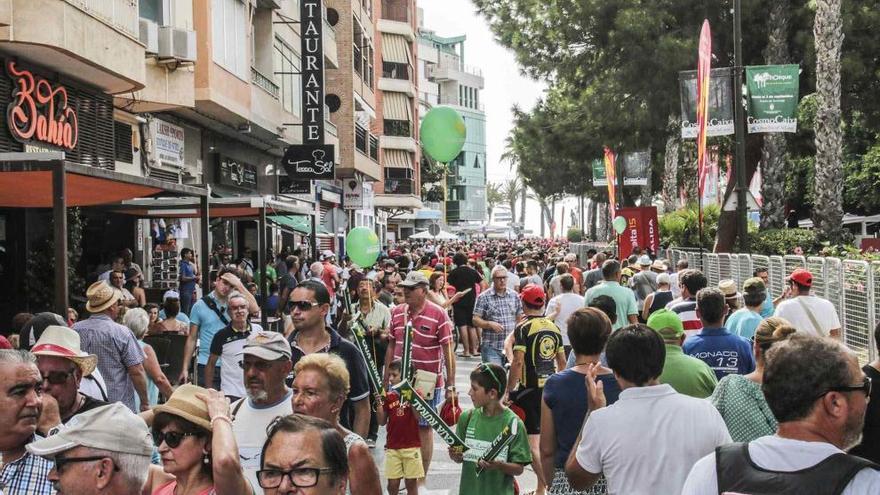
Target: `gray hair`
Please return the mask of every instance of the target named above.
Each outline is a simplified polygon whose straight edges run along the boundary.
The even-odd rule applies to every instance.
[[[491,274],[493,277],[496,273],[503,273],[506,277],[509,273],[507,269],[507,268],[502,265],[497,265],[492,269]]]
[[[311,264],[309,268],[310,272],[311,273],[313,277],[317,277],[321,276],[324,270],[323,264],[320,262],[316,261]]]
[[[127,310],[123,318],[123,324],[133,332],[136,338],[140,340],[145,334],[149,325],[149,315],[143,308],[134,308]]]
[[[24,350],[2,349],[4,350],[0,350],[0,364],[32,364],[36,365],[36,356],[29,352]]]
[[[98,449],[90,449],[91,455],[111,458],[122,476],[124,485],[128,493],[139,494],[142,490],[147,481],[151,460],[151,456],[110,451]]]

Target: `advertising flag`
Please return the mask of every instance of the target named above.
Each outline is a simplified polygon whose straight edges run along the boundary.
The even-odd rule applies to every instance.
[[[735,134],[734,121],[732,83],[732,70],[728,67],[710,69],[710,87],[708,97],[708,106],[711,117],[707,122],[707,136],[719,136],[731,135]],[[686,139],[693,139],[697,137],[698,125],[697,112],[698,102],[698,75],[696,70],[680,71],[679,76],[681,107],[681,138]]]
[[[605,166],[602,159],[596,159],[592,161],[591,166],[593,174],[593,187],[605,187],[608,183],[606,175]]]
[[[609,199],[609,212],[612,219],[615,215],[616,207],[616,155],[607,145],[604,149],[604,158],[605,174],[607,178],[607,184]]]
[[[708,102],[710,87],[711,49],[711,34],[708,20],[704,20],[700,34],[697,79],[697,121],[698,125],[697,134],[698,186],[698,194],[701,203],[705,186],[708,158],[706,146],[707,138],[707,124],[710,116]],[[702,211],[700,211],[700,221],[702,224]]]
[[[748,97],[748,117],[747,121],[748,133],[779,133],[784,132],[793,133],[797,132],[797,112],[799,88],[799,66],[795,64],[783,65],[750,66],[745,68]]]
[[[631,152],[623,154],[622,159],[623,160],[622,171],[624,178],[623,182],[624,186],[646,186],[648,183],[648,175],[650,172],[650,167],[651,161],[649,151],[641,151],[639,152]]]

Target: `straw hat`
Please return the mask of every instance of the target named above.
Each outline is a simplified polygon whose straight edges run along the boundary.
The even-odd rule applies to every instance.
[[[208,431],[212,431],[210,418],[206,403],[195,395],[198,394],[206,394],[208,389],[190,384],[185,384],[178,387],[172,394],[168,401],[153,408],[154,414],[167,413],[182,418]]]
[[[88,301],[85,309],[91,313],[99,313],[104,311],[117,303],[121,296],[121,292],[104,281],[98,281],[93,284],[87,289],[86,294]]]
[[[75,331],[67,327],[56,325],[51,325],[46,328],[30,352],[37,356],[51,356],[64,358],[70,360],[80,368],[83,376],[88,376],[95,370],[98,356],[81,351],[80,335]]]
[[[737,297],[740,295],[737,289],[736,281],[727,279],[719,282],[718,286],[719,290],[723,293],[726,299]]]

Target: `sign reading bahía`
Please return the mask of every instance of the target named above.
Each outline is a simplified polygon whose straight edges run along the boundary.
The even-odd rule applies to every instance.
[[[12,100],[7,107],[7,117],[8,127],[14,139],[25,144],[30,144],[36,141],[71,151],[75,149],[78,141],[78,120],[76,112],[69,104],[67,90],[64,86],[59,84],[55,86],[45,79],[35,75],[30,71],[18,68],[15,59],[6,62],[6,70],[14,85]]]

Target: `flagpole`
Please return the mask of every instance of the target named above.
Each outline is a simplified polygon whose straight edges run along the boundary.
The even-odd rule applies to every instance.
[[[747,212],[748,212],[747,196],[748,186],[746,174],[745,153],[745,133],[743,101],[743,73],[744,69],[742,55],[741,0],[734,0],[733,20],[734,24],[734,94],[735,140],[736,144],[735,161],[737,207],[736,212],[737,218],[739,253],[749,253]]]

